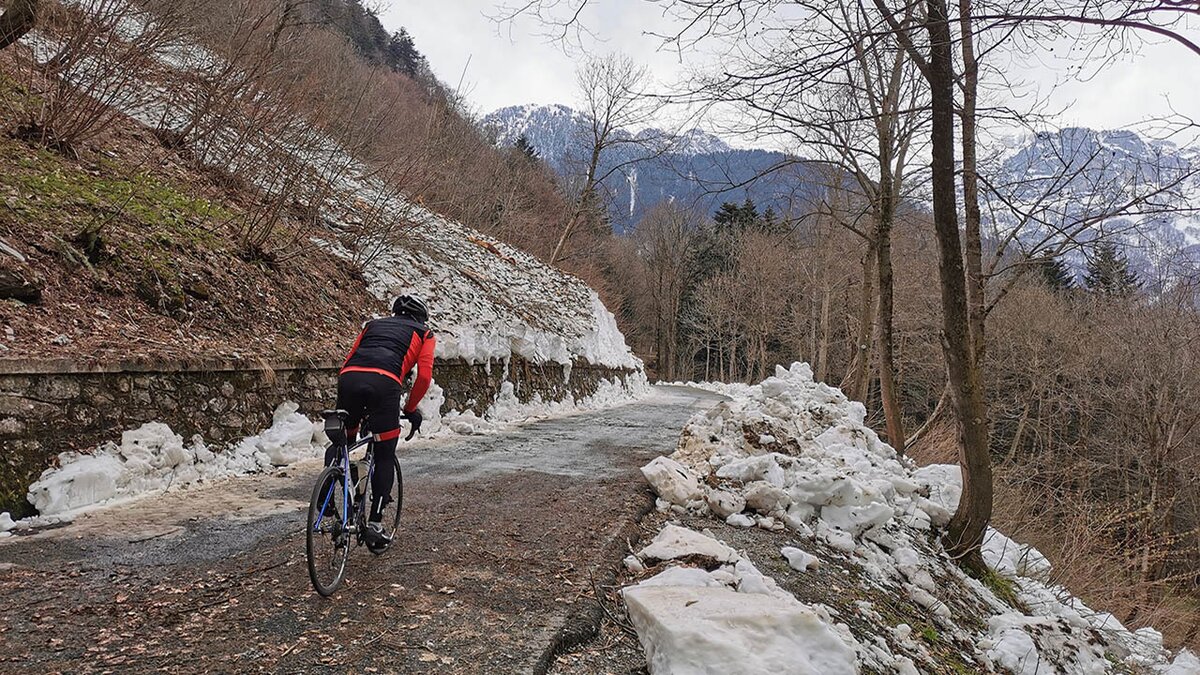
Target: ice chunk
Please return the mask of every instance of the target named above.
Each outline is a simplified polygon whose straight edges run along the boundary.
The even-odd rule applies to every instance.
[[[740,593],[724,588],[673,587],[669,586],[649,587],[639,585],[623,590],[630,616],[645,651],[650,671],[655,675],[715,675],[765,673],[788,675],[849,675],[857,672],[855,652],[814,610],[795,601],[789,602],[770,595]]]
[[[726,517],[726,523],[731,526],[747,528],[755,526],[755,520],[746,514],[740,513],[736,513]]]
[[[1161,671],[1161,675],[1194,675],[1200,672],[1200,659],[1194,653],[1187,649],[1182,649],[1168,667]]]
[[[787,560],[790,566],[797,571],[805,572],[817,569],[819,565],[819,559],[816,557],[798,548],[792,547],[783,547],[780,552]]]
[[[643,475],[658,495],[672,503],[683,507],[689,502],[705,498],[695,473],[676,461],[664,456],[659,456],[640,469]]]
[[[0,515],[0,532],[8,532],[16,527],[15,523],[11,517],[10,512],[2,512]]]
[[[721,562],[734,562],[740,557],[733,549],[713,538],[690,529],[668,524],[650,543],[638,553],[638,557],[667,560],[693,555],[706,556]]]
[[[715,473],[720,478],[725,478],[744,482],[763,481],[776,486],[784,486],[784,473],[777,460],[775,453],[765,455],[751,456],[735,460],[722,466]]]
[[[762,513],[766,514],[785,511],[791,502],[789,494],[784,490],[765,481],[753,481],[746,486],[744,492],[744,500],[746,505]]]
[[[709,508],[714,514],[723,519],[740,512],[744,510],[746,506],[746,499],[737,493],[725,490],[718,490],[712,489],[707,492],[706,499]]]
[[[1052,567],[1050,562],[1034,547],[1017,543],[990,526],[986,531],[982,548],[982,554],[987,565],[1003,576],[1011,577],[1019,575],[1048,582]]]
[[[83,456],[79,459],[64,464],[61,468],[48,470],[42,474],[41,478],[29,487],[27,497],[30,503],[43,515],[53,515],[105,501],[116,496],[125,479],[124,463],[119,459],[110,455]]]
[[[638,586],[672,586],[695,587],[714,587],[723,585],[718,581],[714,580],[708,572],[702,569],[691,567],[672,566],[652,577],[640,582]]]
[[[821,509],[820,516],[822,520],[837,528],[857,535],[869,529],[885,523],[891,519],[894,514],[893,508],[886,503],[875,502],[861,506],[826,506]]]
[[[918,468],[913,473],[913,479],[920,485],[929,489],[929,500],[953,514],[957,509],[962,490],[962,479],[961,468],[955,464],[936,464]]]

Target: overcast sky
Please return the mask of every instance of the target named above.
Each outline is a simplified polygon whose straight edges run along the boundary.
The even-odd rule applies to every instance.
[[[574,70],[580,54],[568,54],[548,40],[544,28],[529,18],[499,27],[489,16],[496,13],[497,0],[392,0],[380,15],[389,31],[404,26],[413,36],[420,51],[426,55],[437,77],[455,88],[461,85],[473,107],[482,114],[504,106],[528,103],[575,103]],[[1170,107],[1200,119],[1200,57],[1167,40],[1143,47],[1139,55],[1125,57],[1086,82],[1073,81],[1055,62],[1043,59],[1018,66],[1032,86],[1049,95],[1052,108],[1064,110],[1061,124],[1108,128],[1134,125],[1151,116],[1168,114]],[[600,41],[589,41],[587,50],[597,52],[621,52],[648,66],[657,80],[670,84],[680,77],[684,68],[676,54],[661,50],[659,39],[645,34],[670,25],[656,5],[646,0],[606,0],[592,3],[584,19]],[[1193,26],[1187,35],[1200,41],[1200,28]]]

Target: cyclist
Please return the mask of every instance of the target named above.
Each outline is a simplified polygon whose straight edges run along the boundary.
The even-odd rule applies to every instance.
[[[348,439],[357,438],[359,423],[367,416],[367,431],[377,436],[374,444],[375,470],[372,480],[370,510],[366,535],[367,545],[374,553],[386,549],[391,540],[382,524],[382,512],[390,501],[390,494],[395,478],[395,451],[400,433],[399,422],[401,416],[411,423],[413,432],[419,430],[423,418],[417,407],[431,383],[435,344],[434,333],[427,328],[428,312],[426,305],[418,296],[405,294],[398,297],[392,305],[393,316],[368,321],[356,340],[339,374],[338,383],[337,407],[350,413],[346,423]],[[417,374],[402,409],[400,403],[404,379],[415,366]],[[330,466],[337,458],[332,446],[326,453],[325,464]]]

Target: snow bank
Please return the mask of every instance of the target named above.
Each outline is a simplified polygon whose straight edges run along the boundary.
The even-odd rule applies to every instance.
[[[47,470],[29,488],[27,497],[42,516],[67,517],[82,510],[155,492],[185,487],[202,481],[268,470],[322,454],[327,442],[320,427],[298,412],[297,404],[289,402],[281,405],[274,413],[272,425],[260,434],[244,439],[222,452],[213,452],[196,436],[188,445],[164,423],[152,422],[123,433],[120,443],[107,443],[92,453],[65,452],[58,455],[58,466]]]
[[[1175,672],[1190,667],[1196,657],[1185,650],[1169,666],[1161,635],[1148,627],[1132,633],[1107,613],[1094,611],[1050,581],[1051,564],[1040,552],[989,528],[983,548],[984,561],[1001,576],[1011,580],[1022,610],[1012,607],[979,582],[966,576],[937,546],[933,531],[948,524],[962,493],[960,468],[949,464],[916,468],[864,425],[865,409],[834,388],[814,381],[809,366],[797,362],[757,385],[701,385],[732,398],[688,421],[675,454],[650,462],[642,471],[660,498],[660,509],[696,516],[709,515],[729,524],[771,530],[783,527],[813,546],[786,546],[780,551],[796,574],[815,574],[824,566],[817,552],[860,570],[864,586],[913,603],[946,644],[956,645],[981,670],[992,666],[1010,672],[1104,673],[1117,667]],[[626,590],[626,598],[654,672],[751,672],[694,666],[675,653],[687,649],[712,651],[714,663],[735,664],[757,658],[761,644],[731,633],[731,627],[703,609],[687,612],[674,603],[715,591],[705,586],[672,593]],[[908,625],[892,625],[865,601],[856,610],[868,628],[842,641],[854,651],[853,666],[884,672],[940,671],[939,657],[913,639]],[[632,571],[662,556],[652,548],[627,561]],[[732,615],[752,611],[740,605],[755,599],[740,598],[726,609]],[[684,539],[673,525],[662,531],[672,542]],[[711,573],[717,581],[736,578],[737,570]],[[788,595],[772,583],[772,598]],[[763,612],[774,612],[773,602],[764,601]]]
[[[386,301],[405,291],[423,296],[431,308],[429,325],[438,335],[436,355],[442,359],[461,359],[469,363],[507,362],[515,355],[537,363],[558,363],[568,367],[576,362],[638,370],[643,364],[630,351],[612,313],[603,304],[596,292],[578,279],[549,266],[526,253],[396,197],[398,208],[412,224],[402,245],[387,246],[364,269],[371,293]],[[353,222],[354,213],[333,213],[330,223]],[[348,257],[351,253],[327,243],[327,247]],[[345,188],[353,192],[364,188],[349,182]],[[355,204],[353,198],[342,203]]]
[[[151,422],[123,433],[120,443],[108,442],[90,453],[66,452],[58,454],[57,467],[46,470],[29,488],[27,497],[40,514],[14,523],[7,511],[0,515],[0,537],[15,528],[25,529],[70,521],[75,515],[91,509],[220,478],[258,473],[323,455],[328,443],[320,424],[299,413],[297,403],[287,402],[276,408],[271,427],[256,435],[247,437],[222,450],[211,450],[198,435],[187,442],[163,423]],[[419,406],[425,417],[422,435],[436,438],[456,434],[498,433],[512,424],[626,404],[647,396],[651,390],[642,373],[636,371],[625,378],[603,380],[593,395],[575,400],[546,402],[537,397],[527,403],[517,400],[511,382],[506,382],[483,418],[468,412],[442,411],[445,399],[443,389],[434,382]]]
[[[419,407],[425,416],[422,433],[429,437],[438,437],[449,434],[470,435],[498,433],[514,424],[622,405],[644,398],[652,392],[643,372],[635,371],[625,376],[602,379],[594,393],[588,396],[558,401],[546,401],[536,394],[528,401],[520,401],[511,382],[502,383],[500,391],[481,417],[472,411],[443,411],[439,409],[444,397],[441,388],[434,383]]]

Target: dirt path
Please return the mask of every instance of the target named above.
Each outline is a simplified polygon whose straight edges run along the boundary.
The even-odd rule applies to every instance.
[[[496,435],[409,444],[399,454],[405,474],[405,511],[400,538],[386,556],[377,559],[361,548],[354,550],[345,586],[330,600],[311,591],[304,560],[303,513],[318,464],[299,465],[279,474],[240,479],[96,512],[67,527],[0,542],[0,672],[246,672],[529,673],[545,661],[550,645],[593,607],[591,579],[625,554],[625,540],[651,500],[637,469],[649,458],[673,450],[682,424],[694,411],[713,405],[719,397],[691,389],[661,388],[649,400],[608,410],[536,422]]]

